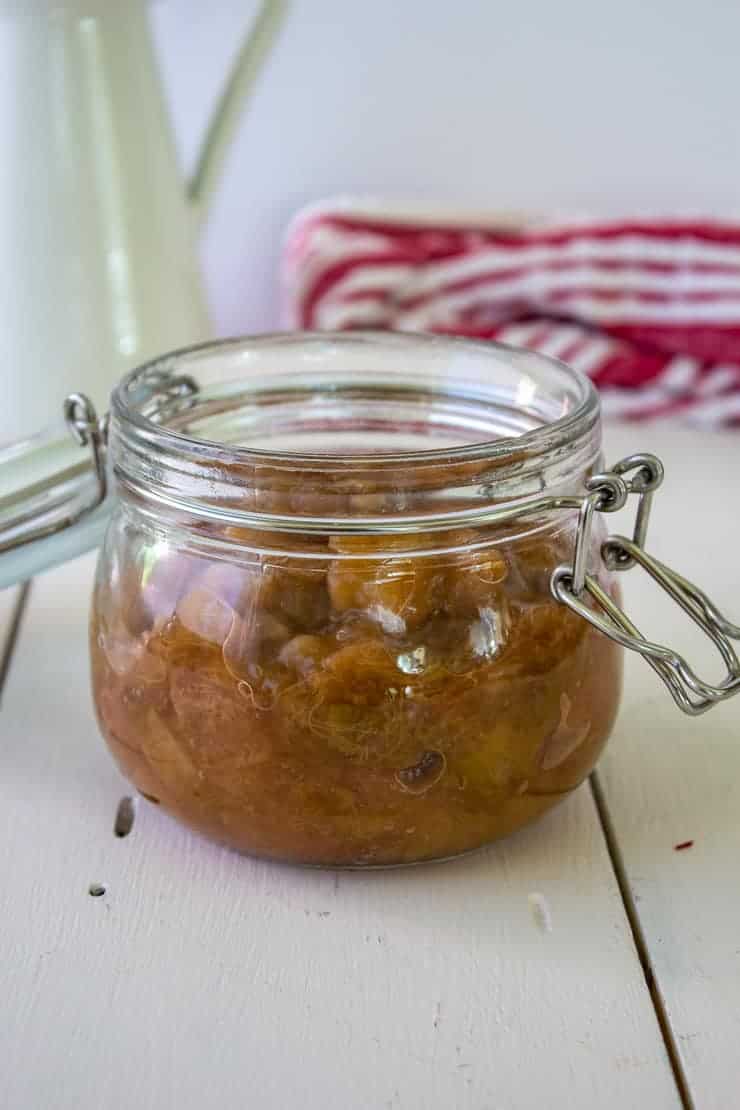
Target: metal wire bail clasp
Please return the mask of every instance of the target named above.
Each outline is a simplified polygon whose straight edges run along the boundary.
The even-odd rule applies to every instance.
[[[600,631],[625,647],[641,654],[664,681],[678,706],[689,715],[697,715],[740,691],[740,661],[731,641],[740,639],[740,626],[731,623],[699,588],[644,550],[652,498],[663,479],[663,465],[654,455],[636,454],[621,460],[607,473],[594,476],[588,483],[588,492],[581,503],[573,564],[556,568],[550,586],[556,599],[566,605]],[[588,571],[593,515],[595,511],[610,512],[621,508],[630,494],[639,496],[633,538],[612,535],[602,544],[600,556],[610,570],[626,570],[638,564],[668,593],[715,644],[727,668],[727,675],[718,685],[704,682],[677,651],[645,639],[632,621]]]
[[[85,509],[89,512],[104,500],[107,493],[107,477],[105,459],[105,448],[108,414],[99,419],[94,404],[86,394],[72,393],[64,400],[64,418],[71,435],[81,447],[89,446],[98,485],[97,499]]]
[[[74,393],[65,400],[64,411],[66,428],[78,445],[88,450],[89,458],[71,459],[67,448],[68,438],[59,438],[55,429],[9,447],[0,454],[0,464],[5,475],[0,504],[0,557],[42,541],[46,541],[91,515],[105,501],[107,493],[106,449],[107,415],[99,420],[89,397]],[[5,563],[0,580],[10,564]]]

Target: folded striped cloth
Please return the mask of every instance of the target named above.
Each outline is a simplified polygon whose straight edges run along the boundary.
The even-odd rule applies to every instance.
[[[526,221],[404,214],[388,207],[332,201],[300,212],[288,230],[283,261],[287,325],[307,329],[383,328],[461,334],[530,348],[556,357],[589,375],[600,389],[605,413],[632,419],[678,416],[702,427],[740,427],[740,221],[709,219],[650,219]]]

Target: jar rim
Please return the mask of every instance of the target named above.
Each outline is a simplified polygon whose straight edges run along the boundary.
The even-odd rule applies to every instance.
[[[343,332],[275,332],[213,340],[175,350],[139,365],[122,378],[111,394],[111,415],[136,435],[163,452],[207,454],[216,461],[290,466],[357,463],[367,467],[368,454],[303,452],[240,446],[213,439],[193,436],[164,423],[171,411],[150,404],[160,391],[151,387],[167,378],[176,381],[182,370],[194,369],[204,357],[251,351],[257,357],[266,350],[311,345],[348,349],[359,344],[392,347],[399,356],[414,349],[427,355],[466,354],[495,362],[520,360],[533,367],[554,373],[576,394],[577,402],[561,416],[520,434],[449,447],[372,453],[372,463],[378,466],[438,462],[452,463],[487,459],[504,466],[508,457],[521,458],[522,452],[535,457],[566,446],[600,420],[600,400],[590,378],[554,357],[490,340],[485,341],[458,336],[372,330],[355,330]]]
[[[452,529],[490,516],[518,515],[577,489],[601,453],[600,408],[597,392],[586,377],[550,356],[498,344],[455,337],[382,331],[279,333],[215,341],[169,353],[132,371],[113,392],[109,429],[109,457],[117,483],[153,511],[217,524],[285,532],[370,533]],[[418,430],[424,449],[379,449],[372,428],[387,426],[404,447]],[[311,439],[316,426],[321,450],[284,450],[281,444]],[[348,442],[362,445],[361,453],[341,449]]]

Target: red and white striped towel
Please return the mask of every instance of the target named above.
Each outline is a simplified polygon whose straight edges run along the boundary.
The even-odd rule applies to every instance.
[[[289,326],[310,329],[380,328],[433,331],[493,339],[553,355],[588,374],[600,388],[605,413],[636,419],[676,415],[702,427],[740,426],[740,221],[709,219],[631,219],[494,225],[489,221],[400,216],[381,207],[371,210],[339,202],[308,208],[295,219],[288,234],[283,262]]]

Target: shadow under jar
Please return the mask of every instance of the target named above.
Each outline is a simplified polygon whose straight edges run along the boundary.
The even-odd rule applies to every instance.
[[[531,821],[573,791],[592,768],[613,726],[620,695],[622,649],[552,595],[554,568],[573,563],[579,499],[602,462],[598,401],[588,381],[550,359],[489,344],[416,336],[349,334],[340,336],[279,336],[217,344],[167,357],[133,373],[112,396],[108,450],[117,502],[99,560],[91,620],[92,686],[100,727],[119,766],[140,791],[185,823],[245,853],[314,865],[379,866],[446,858],[484,845]],[[595,581],[616,601],[615,585],[597,554],[606,535],[599,516],[591,534]]]

